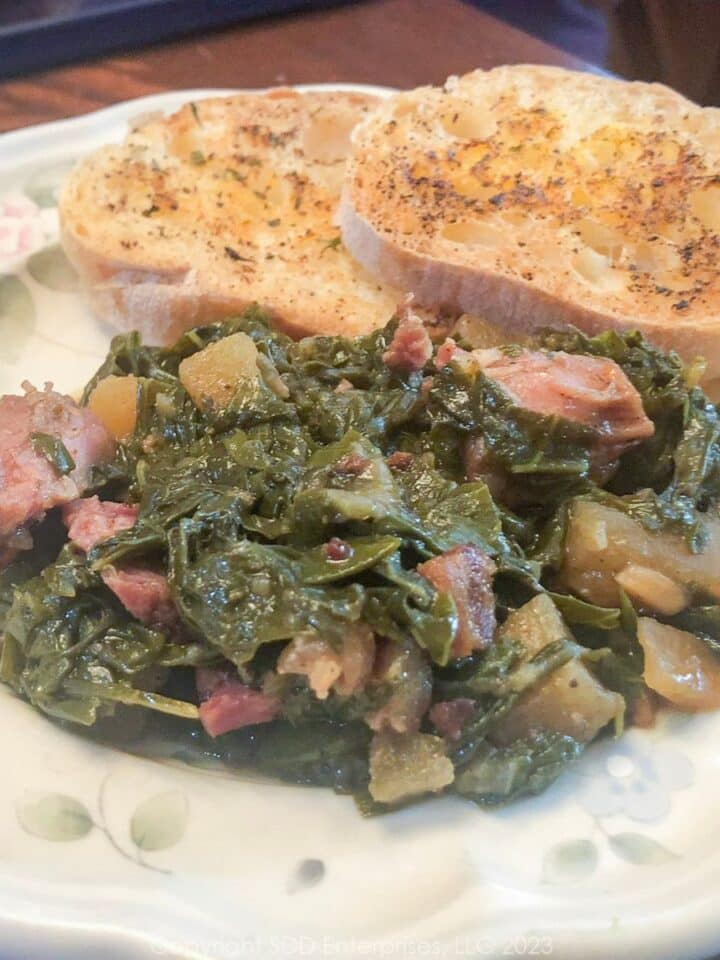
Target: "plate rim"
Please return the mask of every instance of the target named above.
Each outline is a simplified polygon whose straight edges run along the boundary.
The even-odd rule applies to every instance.
[[[152,933],[145,933],[136,927],[127,929],[104,918],[82,922],[69,918],[65,921],[32,919],[13,909],[13,900],[22,897],[22,882],[17,880],[8,892],[4,871],[0,870],[0,935],[16,937],[10,945],[55,960],[97,956],[101,950],[133,960],[147,957],[149,953],[187,958],[210,956],[190,951],[178,955],[176,945]],[[174,109],[188,100],[244,93],[262,93],[275,88],[193,88],[162,91],[127,100],[71,117],[29,125],[0,134],[0,143],[14,158],[0,159],[0,173],[18,167],[17,153],[21,150],[45,150],[44,157],[51,159],[54,154],[67,154],[71,139],[76,135],[89,140],[101,133],[104,128],[117,125],[144,111]],[[572,957],[580,935],[597,938],[595,944],[583,943],[583,952],[587,958],[602,958],[613,948],[631,951],[633,960],[661,956],[653,951],[663,949],[662,957],[677,957],[681,942],[687,950],[687,958],[701,956],[707,946],[720,947],[720,925],[713,903],[713,890],[711,886],[705,895],[683,903],[684,913],[671,924],[667,914],[657,918],[657,928],[646,933],[640,942],[637,928],[625,925],[623,933],[613,934],[590,922],[583,932],[581,916],[574,931],[551,930],[563,944],[569,935],[569,946],[560,949],[560,956]],[[331,83],[283,84],[278,86],[303,92],[322,91],[342,91],[364,93],[385,98],[398,91],[377,84]],[[147,899],[162,901],[155,905],[170,911],[181,909],[184,901],[169,891],[154,891]],[[120,907],[122,902],[113,889],[109,898]],[[694,945],[687,942],[691,929]],[[572,903],[565,897],[568,913]],[[282,955],[268,951],[267,957]],[[264,954],[257,953],[258,960],[264,960]],[[58,890],[58,907],[62,900]]]

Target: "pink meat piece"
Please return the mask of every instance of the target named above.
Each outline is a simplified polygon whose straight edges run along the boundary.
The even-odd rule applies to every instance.
[[[492,641],[495,627],[495,599],[492,588],[492,581],[496,568],[490,556],[474,545],[461,545],[418,566],[417,571],[439,591],[450,594],[456,606],[458,617],[458,628],[451,652],[454,657],[468,657],[474,650],[486,648]]]
[[[111,538],[121,532],[134,527],[138,514],[138,506],[101,500],[96,496],[77,500],[63,506],[62,517],[67,528],[70,540],[87,553],[98,543]]]
[[[462,448],[465,473],[465,479],[470,482],[480,479],[486,483],[491,494],[496,501],[502,501],[506,496],[507,479],[504,471],[494,460],[487,448],[486,441],[482,435],[470,435],[464,440]]]
[[[524,349],[511,355],[498,348],[480,349],[469,352],[462,349],[451,339],[447,339],[437,351],[435,362],[439,369],[452,362],[466,369],[480,369],[488,377],[498,383],[515,403],[536,413],[561,417],[585,425],[598,433],[599,450],[594,458],[594,467],[600,471],[612,464],[623,451],[654,434],[654,425],[645,413],[640,395],[617,363],[605,358],[571,354],[561,351],[535,351]]]
[[[160,630],[173,630],[179,625],[178,613],[171,597],[167,577],[162,573],[139,566],[127,566],[123,568],[108,566],[101,571],[102,579],[108,587],[118,598],[131,615],[144,624]]]
[[[415,460],[415,456],[413,453],[402,451],[396,451],[387,458],[387,464],[393,472],[406,470],[410,468]]]
[[[201,702],[203,702],[208,699],[221,688],[229,684],[240,683],[236,670],[230,667],[223,669],[208,667],[197,667],[195,673],[197,691]]]
[[[435,367],[439,370],[451,363],[455,359],[463,357],[468,359],[472,356],[468,352],[461,349],[452,338],[447,338],[440,346],[437,351],[435,359]]]
[[[448,740],[455,741],[459,739],[465,725],[472,716],[475,708],[475,701],[467,698],[459,698],[454,700],[437,702],[431,708],[429,712],[429,718],[440,734]]]
[[[88,486],[92,467],[106,462],[113,456],[115,443],[98,418],[88,410],[80,407],[70,398],[54,392],[49,385],[41,392],[24,382],[25,396],[3,396],[0,400],[0,542],[9,540],[30,523],[40,520],[49,509],[78,498]],[[39,433],[60,439],[76,464],[68,476],[59,475],[45,456],[33,448],[32,436]]]
[[[497,349],[473,351],[472,356],[486,375],[501,385],[516,403],[537,413],[562,417],[585,425],[598,432],[602,443],[616,450],[635,444],[653,435],[654,425],[644,412],[641,397],[618,364],[605,358],[569,354],[561,351],[553,352],[523,350],[512,357]]]
[[[406,309],[404,314],[387,349],[383,355],[383,359],[387,366],[395,370],[406,372],[421,371],[432,355],[432,343],[426,328],[421,319]]]
[[[253,689],[232,676],[229,671],[214,670],[207,668],[199,668],[196,673],[198,692],[202,702],[199,709],[201,723],[210,736],[215,737],[233,730],[252,725],[269,722],[277,716],[280,704],[276,699],[262,692]]]

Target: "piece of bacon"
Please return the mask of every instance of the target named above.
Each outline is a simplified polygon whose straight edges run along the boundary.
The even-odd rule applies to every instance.
[[[139,508],[135,505],[101,500],[96,496],[73,501],[63,507],[62,518],[68,530],[69,539],[87,553],[98,543],[111,538],[121,532],[135,526]]]
[[[447,739],[453,741],[459,740],[465,726],[474,713],[475,707],[475,701],[468,698],[459,698],[454,700],[437,702],[431,708],[428,715],[431,721],[440,734]]]
[[[427,330],[422,320],[410,311],[408,307],[404,307],[402,318],[387,349],[383,354],[383,359],[387,366],[394,370],[402,372],[414,372],[422,370],[432,356],[433,349],[431,340]]]
[[[213,737],[248,726],[272,721],[278,714],[280,705],[277,699],[254,689],[243,683],[226,670],[215,670],[208,668],[198,668],[196,675],[198,692],[201,702],[199,709],[201,723],[208,734]]]
[[[179,627],[179,617],[170,593],[168,581],[165,574],[140,566],[128,566],[122,567],[106,566],[101,573],[102,579],[110,590],[115,594],[130,614],[145,625],[164,631],[173,631]]]
[[[4,396],[0,398],[0,548],[0,553],[7,560],[17,549],[18,537],[29,524],[41,520],[48,510],[78,498],[89,485],[92,468],[107,461],[114,455],[115,443],[98,418],[88,410],[80,407],[70,398],[54,392],[48,384],[42,392],[24,382],[25,396]],[[46,434],[61,441],[76,464],[68,475],[60,475],[47,458],[33,446],[34,434]]]
[[[445,553],[431,559],[418,566],[417,571],[439,591],[450,594],[456,606],[458,617],[458,628],[451,652],[453,657],[468,657],[474,650],[486,648],[492,641],[495,627],[495,600],[492,588],[492,579],[496,570],[495,564],[489,555],[476,546],[468,544],[455,547]]]

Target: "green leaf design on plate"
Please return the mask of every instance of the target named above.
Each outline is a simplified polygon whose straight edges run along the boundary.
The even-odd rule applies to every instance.
[[[543,882],[557,884],[565,884],[579,881],[588,877],[596,870],[599,858],[597,847],[591,840],[584,838],[577,838],[556,844],[548,850],[543,859],[542,872]]]
[[[20,824],[27,833],[45,840],[56,842],[67,842],[81,839],[89,833],[94,825],[91,814],[83,803],[68,795],[57,793],[28,794],[17,807],[17,816]]]
[[[653,838],[634,832],[624,832],[607,836],[611,848],[616,855],[627,862],[637,866],[656,865],[679,859],[678,855],[669,850]]]
[[[16,275],[0,275],[0,335],[2,342],[0,357],[6,363],[16,363],[20,358],[22,347],[35,328],[36,312],[32,296],[26,285]]]
[[[31,256],[27,262],[27,270],[35,281],[53,290],[63,292],[75,292],[79,286],[79,277],[59,245],[53,245],[39,251]]]
[[[132,841],[138,849],[148,852],[164,850],[176,845],[184,835],[188,820],[188,804],[185,796],[181,791],[174,790],[158,794],[141,803],[136,809],[130,822],[130,833]]]

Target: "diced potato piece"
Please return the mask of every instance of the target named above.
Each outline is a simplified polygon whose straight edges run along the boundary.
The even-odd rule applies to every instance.
[[[643,608],[669,616],[677,613],[686,608],[690,601],[689,591],[667,576],[650,568],[630,563],[615,576],[616,581],[634,602]]]
[[[710,710],[720,708],[720,661],[699,638],[693,634],[656,621],[651,618],[643,617],[638,620],[638,638],[645,655],[644,679],[647,686],[683,710],[694,711]]]
[[[540,730],[557,732],[582,741],[591,740],[604,725],[624,711],[624,699],[602,686],[579,660],[574,658],[529,688],[508,714],[492,729],[492,739],[502,745]],[[574,641],[553,601],[545,594],[540,594],[509,616],[498,633],[498,638],[511,637],[524,643],[526,663],[548,645],[560,641]],[[515,671],[518,682],[533,681],[527,672],[533,668],[531,663]]]
[[[720,600],[720,519],[708,516],[705,520],[709,538],[702,552],[694,554],[690,551],[682,537],[665,533],[654,533],[645,529],[641,524],[619,510],[592,501],[576,500],[572,505],[565,547],[565,557],[561,575],[563,583],[569,590],[594,603],[606,606],[617,606],[621,595],[616,578],[630,563],[655,571],[683,586],[701,588]]]
[[[563,640],[573,640],[556,606],[547,594],[538,594],[520,608],[510,614],[497,633],[498,639],[511,637],[521,641],[525,649],[525,659],[529,660],[545,647],[552,643]]]
[[[492,739],[503,746],[518,738],[527,736],[536,731],[550,731],[573,737],[578,741],[585,742],[592,740],[601,729],[612,720],[624,713],[624,697],[603,687],[579,660],[571,660],[556,670],[523,695],[507,716],[500,720],[492,732]]]
[[[109,432],[118,440],[123,440],[130,436],[135,428],[137,416],[137,401],[138,379],[132,375],[122,377],[110,375],[98,383],[89,397],[88,407],[103,423]]]
[[[241,380],[258,380],[257,349],[252,339],[243,333],[239,332],[209,345],[201,351],[183,360],[179,367],[179,378],[196,406],[201,408],[209,404],[220,410],[225,409],[231,401]]]
[[[425,734],[401,734],[386,732],[374,736],[370,752],[370,778],[369,791],[374,800],[384,803],[393,803],[429,792],[435,792],[453,783],[454,769],[452,762],[445,756],[445,742],[441,737]]]

